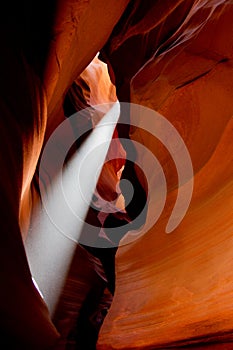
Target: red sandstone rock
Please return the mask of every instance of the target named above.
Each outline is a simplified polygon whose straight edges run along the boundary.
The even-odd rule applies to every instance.
[[[191,155],[195,173],[193,198],[189,209],[183,221],[177,229],[168,236],[164,231],[177,194],[175,187],[177,182],[176,171],[171,158],[159,142],[152,142],[149,134],[134,128],[129,136],[134,140],[140,141],[158,157],[164,169],[170,190],[163,214],[153,228],[136,243],[120,248],[117,257],[117,286],[113,304],[100,333],[98,349],[123,349],[164,348],[170,344],[179,346],[197,343],[206,342],[210,340],[222,342],[232,340],[232,268],[232,195],[233,191],[232,134],[233,97],[232,74],[233,41],[232,28],[233,9],[231,2],[216,2],[196,1],[188,13],[179,12],[183,17],[182,23],[161,45],[155,38],[161,37],[173,15],[168,13],[163,26],[156,30],[147,32],[138,30],[137,35],[123,43],[121,34],[114,34],[103,54],[115,75],[112,80],[116,82],[118,96],[125,100],[144,105],[159,111],[163,115],[175,126],[185,141]],[[130,75],[125,74],[127,67],[119,62],[119,56],[127,57],[127,62],[134,61]],[[132,47],[143,47],[138,56],[131,51]]]
[[[0,293],[1,327],[3,338],[14,343],[13,347],[20,349],[46,349],[57,340],[58,334],[50,319],[47,309],[33,285],[21,237],[21,232],[26,234],[33,204],[30,187],[43,143],[64,118],[62,106],[65,95],[73,82],[91,61],[104,44],[102,55],[108,64],[112,80],[116,85],[118,98],[154,108],[172,122],[184,139],[190,152],[195,172],[195,186],[190,208],[181,225],[170,235],[165,235],[165,227],[177,195],[175,169],[171,158],[158,141],[152,148],[163,166],[168,182],[169,192],[165,210],[157,223],[140,241],[120,249],[117,259],[117,288],[113,304],[100,335],[98,349],[111,349],[162,348],[167,344],[185,344],[213,339],[232,340],[232,268],[232,166],[233,162],[232,155],[232,61],[233,45],[232,20],[233,16],[232,1],[214,0],[134,1],[126,8],[129,1],[60,1],[55,2],[57,10],[55,17],[52,5],[35,2],[35,10],[26,2],[27,7],[20,8],[20,3],[14,1],[1,24],[2,51],[1,62],[1,95],[0,106],[2,116],[0,146],[3,151],[1,157],[1,226],[2,230],[1,253],[1,279],[4,283]],[[110,166],[102,178],[102,185],[114,186],[116,168]],[[151,143],[148,134],[133,128],[130,137],[143,142],[148,148]],[[88,103],[103,102],[103,94],[96,93],[86,97]],[[96,78],[87,80],[90,88]],[[42,18],[36,19],[37,9]],[[142,187],[144,182],[138,171]],[[113,177],[108,176],[111,170]]]
[[[58,1],[50,4],[36,1],[32,4],[26,1],[21,5],[13,0],[4,15],[1,24],[2,53],[1,62],[1,100],[0,104],[2,119],[0,146],[3,151],[1,159],[1,243],[1,280],[3,284],[0,296],[1,324],[1,342],[12,348],[23,349],[46,349],[57,340],[58,334],[50,319],[47,309],[35,288],[32,282],[19,227],[19,215],[21,228],[26,231],[30,219],[31,199],[30,185],[35,171],[45,135],[45,129],[47,125],[47,136],[51,133],[63,118],[61,107],[64,95],[73,81],[94,57],[104,44],[127,4],[126,0],[115,2],[105,2],[97,0],[88,2],[84,1]],[[51,7],[57,7],[57,12]],[[98,27],[98,35],[95,34]]]

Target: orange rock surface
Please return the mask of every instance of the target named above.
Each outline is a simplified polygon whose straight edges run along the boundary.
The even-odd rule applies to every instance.
[[[233,119],[233,67],[232,63],[233,47],[232,31],[233,5],[228,2],[214,2],[196,1],[185,14],[182,23],[162,45],[155,46],[175,12],[167,13],[163,23],[157,29],[147,28],[128,29],[128,34],[133,36],[124,43],[120,34],[113,34],[109,45],[105,47],[103,55],[115,74],[112,79],[116,81],[117,93],[123,99],[150,107],[158,111],[174,125],[185,141],[192,159],[194,170],[194,190],[190,207],[184,219],[178,228],[170,234],[165,234],[165,228],[177,195],[177,176],[175,167],[171,158],[160,143],[141,130],[133,129],[130,135],[131,139],[141,142],[157,156],[165,171],[169,189],[166,205],[161,217],[151,230],[135,243],[120,248],[117,255],[117,287],[113,303],[100,334],[98,349],[152,349],[194,344],[200,349],[202,344],[212,341],[220,343],[217,348],[231,349],[231,345],[220,345],[232,339],[232,301],[233,281],[232,275],[233,189],[233,147],[232,143]],[[126,66],[117,62],[120,56],[135,62],[129,77],[125,76]],[[132,47],[142,47],[138,57],[131,51]],[[185,6],[181,4],[176,16],[184,14]],[[156,180],[152,189],[156,192]],[[145,55],[150,49],[150,57]]]
[[[192,344],[200,348],[203,344],[213,342],[212,348],[232,349],[232,345],[223,345],[232,341],[233,319],[233,275],[232,270],[233,240],[233,148],[232,143],[233,121],[233,2],[229,0],[134,0],[105,1],[101,0],[58,0],[49,2],[11,2],[4,13],[0,25],[1,48],[0,81],[1,90],[0,105],[1,117],[0,140],[1,156],[0,160],[1,172],[0,190],[1,236],[0,253],[2,286],[0,290],[1,342],[7,341],[8,348],[41,350],[52,348],[57,342],[59,335],[46,306],[33,284],[24,245],[31,219],[31,212],[39,202],[33,180],[43,146],[53,131],[64,119],[63,101],[73,82],[82,81],[89,87],[88,91],[83,90],[83,105],[115,100],[115,91],[106,78],[107,70],[96,60],[89,65],[99,51],[101,57],[106,63],[119,100],[144,105],[157,111],[173,124],[184,140],[190,153],[194,170],[194,189],[191,203],[183,222],[169,235],[164,231],[177,196],[177,175],[173,160],[162,144],[140,129],[119,127],[118,133],[140,142],[158,158],[166,176],[168,192],[165,208],[157,223],[141,238],[133,243],[120,247],[117,256],[117,268],[116,291],[112,305],[99,335],[97,350],[124,349],[150,349],[185,346]],[[122,164],[110,163],[105,165],[98,189],[113,194],[117,179],[116,172]],[[87,264],[88,276],[81,281],[87,291],[90,286],[92,272]],[[140,185],[146,187],[142,173],[136,169]],[[156,190],[156,176],[152,187],[148,192]],[[100,78],[101,83],[98,91],[95,84]],[[71,310],[59,310],[63,316]],[[85,254],[78,257],[85,262]],[[82,292],[76,298],[83,300]],[[64,308],[70,303],[63,303]]]
[[[54,344],[59,336],[57,331],[52,323],[46,306],[33,284],[21,236],[25,239],[30,221],[30,215],[33,203],[31,184],[45,137],[48,137],[64,117],[61,109],[65,93],[73,82],[94,57],[104,44],[128,3],[127,0],[105,2],[101,0],[88,1],[62,1],[47,2],[36,1],[32,4],[28,1],[21,3],[14,1],[7,5],[0,26],[0,32],[2,53],[1,62],[1,94],[0,105],[1,113],[0,146],[3,151],[0,159],[1,173],[1,243],[0,247],[1,271],[1,279],[3,286],[0,291],[1,335],[1,343],[9,348],[26,349],[46,349]],[[98,36],[96,31],[98,27]]]

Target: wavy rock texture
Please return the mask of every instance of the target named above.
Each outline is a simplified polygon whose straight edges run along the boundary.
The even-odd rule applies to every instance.
[[[177,195],[177,178],[175,166],[165,147],[140,129],[118,126],[118,135],[140,141],[158,157],[166,175],[169,193],[163,214],[153,228],[139,240],[120,249],[117,256],[116,292],[111,309],[100,332],[98,349],[153,349],[195,344],[200,348],[202,343],[220,343],[209,347],[221,348],[221,343],[232,341],[232,258],[233,160],[232,156],[233,72],[232,66],[233,44],[233,5],[231,0],[134,0],[105,1],[99,0],[54,0],[49,2],[24,0],[7,3],[0,22],[1,54],[1,89],[0,108],[1,114],[0,147],[3,151],[0,158],[1,174],[0,190],[1,236],[0,252],[2,285],[0,289],[1,347],[20,349],[51,349],[59,337],[46,306],[33,284],[23,244],[30,224],[31,210],[40,202],[32,182],[43,145],[57,126],[64,120],[63,101],[73,82],[85,82],[89,87],[78,104],[85,106],[107,98],[115,99],[114,89],[104,83],[99,91],[95,91],[96,81],[103,70],[93,65],[83,72],[99,51],[106,63],[119,100],[137,103],[150,107],[164,115],[178,130],[186,143],[192,159],[195,175],[195,183],[192,201],[186,217],[176,231],[169,235],[165,235],[165,228]],[[76,315],[93,283],[102,283],[95,272],[99,262],[92,264],[78,247],[78,259],[85,263],[87,275],[82,275],[78,283],[68,281],[61,302],[57,324],[64,344]],[[126,163],[123,176],[132,180],[137,190],[133,205],[127,209],[132,219],[144,204],[146,188],[142,172]],[[117,170],[122,164],[106,164],[99,189],[113,196]],[[223,349],[231,349],[233,345],[223,345]],[[142,158],[143,164],[147,165],[146,157]]]
[[[130,138],[141,142],[157,156],[165,171],[169,190],[167,201],[163,214],[153,228],[137,242],[120,248],[117,255],[117,287],[113,303],[100,334],[98,349],[152,349],[195,344],[200,348],[202,343],[232,341],[232,273],[231,269],[233,244],[232,237],[233,148],[232,143],[233,88],[232,81],[233,29],[232,25],[233,9],[231,2],[221,1],[173,1],[174,8],[165,7],[159,1],[147,12],[146,5],[139,3],[132,16],[129,11],[127,20],[116,28],[102,54],[112,71],[112,79],[116,84],[118,96],[123,100],[141,104],[157,110],[175,126],[185,141],[191,155],[195,174],[193,196],[190,207],[183,221],[177,229],[168,236],[164,231],[177,195],[177,179],[176,170],[171,158],[162,145],[140,129],[132,129]],[[156,24],[154,19],[158,10],[163,15]],[[144,27],[140,24],[142,9],[146,23]],[[232,345],[221,345],[230,349]],[[155,179],[153,189],[157,189]],[[124,35],[119,31],[122,26]],[[145,157],[144,166],[148,166]]]
[[[106,273],[98,256],[98,250],[93,254],[79,245],[77,245],[71,265],[67,274],[65,283],[53,317],[53,321],[61,337],[56,347],[57,350],[62,350],[68,347],[71,349],[93,349],[97,340],[98,332],[103,322],[104,316],[112,302],[112,294],[108,291]],[[68,116],[82,109],[89,107],[89,113],[84,114],[83,120],[79,117],[75,123],[72,123],[72,128],[78,130],[82,135],[82,129],[88,123],[90,123],[90,134],[93,128],[101,119],[109,109],[109,104],[116,101],[116,96],[115,89],[110,80],[107,70],[107,66],[102,62],[95,58],[75,81],[66,96],[64,107],[65,113]],[[109,150],[96,187],[96,195],[100,195],[105,200],[110,202],[116,200],[116,187],[119,180],[117,173],[124,164],[125,151],[117,138],[117,131],[114,135],[116,143],[110,146]],[[86,221],[98,227],[102,226],[95,212],[90,210],[87,215]],[[88,234],[84,227],[82,235]],[[111,262],[108,258],[108,263],[110,266]]]
[[[47,308],[33,284],[21,236],[25,239],[30,222],[30,214],[34,201],[32,180],[44,141],[64,118],[62,107],[64,96],[72,83],[94,57],[104,44],[128,3],[126,0],[116,2],[90,1],[55,1],[47,2],[35,1],[33,4],[28,0],[21,2],[15,1],[6,4],[2,13],[0,27],[1,47],[2,51],[0,68],[1,72],[1,95],[0,104],[1,114],[0,145],[2,152],[0,161],[1,171],[1,198],[0,203],[1,211],[1,242],[0,246],[1,272],[1,281],[4,281],[0,291],[1,335],[1,343],[2,347],[22,349],[46,349],[52,346],[58,338],[58,333],[51,321]],[[98,35],[95,34],[98,27]]]

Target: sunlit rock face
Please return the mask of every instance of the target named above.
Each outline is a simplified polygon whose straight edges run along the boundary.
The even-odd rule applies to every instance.
[[[131,139],[141,142],[156,155],[164,169],[168,186],[167,201],[163,213],[153,228],[133,244],[121,247],[117,255],[117,271],[116,292],[112,306],[101,330],[99,338],[98,349],[152,349],[193,344],[199,346],[210,341],[222,343],[232,340],[232,299],[233,279],[231,266],[233,246],[232,237],[233,219],[232,215],[233,171],[232,122],[233,108],[233,65],[232,61],[233,51],[233,7],[231,1],[174,1],[170,3],[158,1],[147,3],[137,3],[118,24],[102,52],[102,56],[108,64],[112,79],[116,84],[118,97],[122,100],[129,101],[150,107],[162,114],[176,127],[186,144],[192,158],[194,173],[194,190],[190,207],[182,223],[170,234],[165,233],[166,224],[173,208],[177,194],[177,174],[172,158],[160,142],[141,130],[133,128],[130,134]],[[150,191],[156,191],[156,180]],[[153,213],[153,207],[147,211]]]
[[[232,252],[232,208],[232,173],[233,163],[232,152],[233,72],[232,68],[233,40],[233,6],[230,0],[155,0],[142,1],[62,0],[47,2],[25,0],[22,5],[17,1],[10,2],[1,19],[0,30],[2,54],[1,59],[1,88],[0,109],[2,118],[0,144],[2,152],[0,160],[1,170],[1,277],[2,285],[0,289],[1,345],[6,348],[42,350],[52,348],[59,338],[59,334],[51,319],[47,308],[33,284],[23,244],[30,226],[31,210],[40,202],[32,181],[43,145],[57,126],[64,120],[64,99],[74,82],[85,83],[89,90],[83,89],[83,100],[78,100],[78,108],[117,99],[141,104],[154,109],[164,116],[175,126],[186,143],[192,159],[195,176],[193,197],[187,214],[180,226],[168,236],[164,231],[177,196],[177,173],[171,157],[163,145],[142,130],[118,127],[116,134],[141,142],[157,156],[165,172],[169,191],[165,208],[162,215],[154,227],[137,242],[120,248],[117,257],[116,292],[112,306],[99,335],[98,349],[166,348],[167,344],[177,346],[193,343],[199,344],[211,341],[230,341],[232,330]],[[66,346],[66,337],[72,326],[83,302],[92,284],[98,285],[99,281],[85,254],[78,247],[76,258],[86,264],[80,283],[70,283],[75,269],[75,261],[64,289],[56,325],[62,335],[62,347]],[[106,164],[97,188],[108,200],[112,198],[117,180],[116,172],[122,165],[113,162]],[[142,174],[136,169],[139,180],[133,176],[140,194],[130,213],[144,205],[146,188]],[[102,58],[107,64],[112,81],[116,86],[116,96],[113,86],[106,85],[106,69],[96,60],[88,66],[100,49]],[[131,177],[135,170],[126,165],[125,176]],[[155,180],[153,189],[149,188],[148,193],[158,187]],[[97,91],[96,81],[102,81]],[[79,291],[73,293],[74,284]],[[149,208],[148,214],[153,213],[153,208]]]
[[[90,234],[84,225],[81,235],[81,241],[84,245],[76,245],[71,264],[68,269],[66,279],[53,314],[53,321],[61,336],[56,347],[57,350],[61,350],[67,348],[91,349],[95,348],[95,344],[98,336],[98,332],[103,321],[104,315],[108,309],[112,301],[112,295],[107,287],[108,281],[106,275],[106,268],[101,264],[101,252],[98,258],[98,249],[89,251],[85,243],[84,235]],[[86,111],[82,111],[71,125],[71,130],[75,131],[83,135],[77,142],[72,152],[75,154],[85,143],[86,138],[91,137],[93,130],[99,123],[103,117],[117,100],[115,89],[110,80],[106,65],[96,57],[74,82],[66,95],[63,106],[65,117],[70,117],[78,111],[86,109]],[[117,130],[113,134],[115,143],[110,145],[95,191],[95,200],[94,204],[99,206],[99,212],[104,202],[118,202],[122,199],[116,191],[119,180],[119,171],[124,165],[125,152],[120,142],[117,137]],[[90,209],[85,220],[92,225],[95,225],[97,234],[92,238],[97,240],[101,225],[100,220],[96,211]],[[88,127],[88,136],[85,137],[84,130]],[[113,263],[108,259],[108,265]],[[92,176],[89,172],[86,176]],[[102,253],[106,260],[106,255]],[[106,248],[105,252],[110,251]]]
[[[0,161],[1,169],[1,253],[1,277],[2,285],[0,293],[1,333],[1,343],[2,347],[22,349],[46,349],[55,344],[59,336],[58,332],[52,323],[46,306],[33,284],[22,240],[26,238],[29,225],[32,206],[34,202],[34,193],[31,183],[44,142],[64,118],[62,107],[64,96],[71,84],[96,55],[104,44],[128,3],[126,0],[116,2],[90,1],[62,1],[46,2],[36,1],[32,4],[29,0],[22,2],[14,1],[4,7],[1,18],[0,31],[2,52],[0,69],[1,73],[1,93],[0,106],[1,112],[0,145],[2,152]]]

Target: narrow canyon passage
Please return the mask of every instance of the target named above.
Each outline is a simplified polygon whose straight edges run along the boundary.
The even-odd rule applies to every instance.
[[[3,11],[0,25],[1,45],[0,72],[1,150],[1,246],[1,269],[0,308],[1,349],[38,350],[49,349],[118,350],[186,348],[209,349],[232,349],[233,311],[232,303],[233,287],[232,260],[233,252],[233,147],[232,142],[233,120],[233,2],[229,0],[118,0],[65,0],[17,2],[13,0]]]

